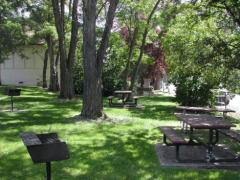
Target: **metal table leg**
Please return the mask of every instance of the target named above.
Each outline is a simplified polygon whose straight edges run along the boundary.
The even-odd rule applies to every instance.
[[[194,128],[190,127],[189,136],[189,143],[193,143],[194,142],[193,139],[193,129]]]
[[[215,160],[215,158],[213,152],[213,147],[214,143],[213,140],[214,132],[213,134],[213,129],[209,129],[209,138],[207,146],[207,155],[206,153],[207,158],[206,156],[208,162],[211,162]]]
[[[13,113],[13,96],[11,96],[11,110]]]

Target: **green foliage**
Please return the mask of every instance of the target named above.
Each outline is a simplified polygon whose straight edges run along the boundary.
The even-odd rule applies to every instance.
[[[75,93],[79,95],[83,93],[83,65],[82,60],[77,60],[79,61],[76,61],[74,66],[73,69],[73,77],[74,89]]]
[[[236,49],[231,46],[230,45],[236,37],[236,35],[219,27],[218,16],[211,15],[211,16],[205,14],[206,8],[200,4],[191,5],[190,3],[181,8],[181,12],[176,16],[175,20],[168,29],[167,36],[163,37],[164,47],[167,54],[167,60],[169,67],[169,73],[170,81],[176,86],[177,90],[176,94],[178,102],[184,105],[209,105],[210,103],[212,94],[210,90],[217,87],[227,81],[227,80],[232,72],[229,69],[236,55]]]
[[[189,106],[203,106],[210,105],[212,104],[211,100],[213,99],[213,95],[211,91],[211,90],[213,87],[209,84],[203,81],[204,80],[200,78],[202,77],[191,75],[193,76],[187,77],[182,77],[178,79],[178,83],[174,83],[176,86],[176,101],[182,105]]]
[[[121,77],[125,66],[124,62],[127,57],[127,47],[124,40],[119,33],[112,33],[110,39],[109,44],[109,48],[106,55],[106,58],[104,62],[102,79],[103,87],[103,95],[106,96],[113,94],[113,92],[117,89],[121,89],[122,87],[122,79]],[[74,88],[76,93],[78,94],[82,94],[83,92],[83,69],[82,56],[82,52],[81,54],[82,49],[81,38],[78,45],[77,59],[76,57],[77,61],[74,66]]]
[[[24,18],[23,20],[22,15],[20,10],[21,8],[23,12],[24,7],[24,5],[23,7],[24,2],[23,0],[15,1],[10,1],[2,0],[0,4],[0,56],[0,62],[6,59],[8,56],[12,51],[16,51],[16,47],[20,45],[24,45],[27,41],[27,37],[25,33]]]

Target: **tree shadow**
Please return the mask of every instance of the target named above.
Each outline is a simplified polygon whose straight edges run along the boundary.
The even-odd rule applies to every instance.
[[[139,109],[133,108],[129,109],[129,110],[135,118],[136,117],[145,119],[162,120],[176,120],[174,113],[176,109],[175,99],[174,97],[160,96],[154,96],[152,97],[147,97],[141,98],[139,104],[143,105],[144,107],[143,109]]]
[[[159,133],[152,134],[152,132],[139,129],[135,129],[131,130],[131,127],[125,131],[120,130],[116,130],[118,125],[108,124],[98,124],[91,132],[90,129],[76,132],[69,130],[71,134],[67,142],[70,152],[70,159],[65,161],[55,162],[52,163],[52,173],[53,179],[67,179],[71,180],[76,179],[194,179],[194,177],[201,177],[201,179],[207,179],[211,178],[216,179],[238,179],[240,176],[238,172],[225,171],[209,170],[184,169],[174,168],[164,168],[160,166],[155,150],[155,140],[159,137]],[[44,179],[45,173],[45,164],[33,164],[24,146],[17,145],[20,147],[14,151],[1,156],[0,167],[0,174],[2,179]],[[9,172],[11,172],[11,177],[9,177]]]

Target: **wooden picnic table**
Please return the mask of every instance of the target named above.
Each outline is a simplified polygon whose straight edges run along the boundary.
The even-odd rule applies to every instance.
[[[183,111],[184,113],[187,112],[200,112],[207,113],[215,111],[214,109],[206,107],[198,107],[184,106],[177,106],[176,109],[179,110]]]
[[[190,142],[194,142],[194,140],[196,140],[206,146],[207,150],[206,155],[206,160],[210,162],[223,161],[225,160],[216,160],[213,152],[213,148],[216,144],[218,142],[219,138],[218,130],[224,129],[228,130],[232,127],[236,127],[233,124],[221,118],[221,119],[211,115],[205,114],[190,114],[176,113],[176,118],[177,116],[178,120],[182,121],[191,128],[188,132],[190,140]],[[199,138],[200,137],[195,136],[194,131],[197,129],[205,129],[209,131],[208,136],[208,142],[203,144]]]
[[[113,92],[115,93],[113,94],[131,94],[133,92],[129,90],[117,90]]]
[[[223,117],[225,118],[227,113],[231,112],[235,112],[235,111],[230,109],[224,108],[215,108],[203,107],[199,107],[183,106],[177,106],[176,108],[179,112],[179,110],[183,112],[183,113],[190,112],[194,113],[198,112],[205,113],[217,112],[221,112],[223,113]]]
[[[115,93],[113,94],[117,95],[121,95],[122,103],[125,104],[126,100],[128,97],[129,96],[132,94],[132,91],[128,90],[117,90],[113,92]]]

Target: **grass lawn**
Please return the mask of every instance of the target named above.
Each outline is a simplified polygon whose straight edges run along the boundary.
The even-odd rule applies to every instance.
[[[89,121],[74,122],[71,118],[79,114],[81,110],[81,98],[70,101],[65,101],[57,99],[55,94],[49,93],[39,88],[22,88],[22,96],[14,98],[16,108],[24,111],[16,112],[0,112],[0,180],[43,180],[45,177],[45,164],[33,164],[19,136],[19,132],[30,131],[38,133],[53,132],[57,132],[61,138],[67,142],[70,152],[71,157],[68,161],[52,162],[52,175],[54,180],[91,179],[168,179],[224,179],[240,179],[240,173],[236,171],[218,170],[202,170],[171,168],[165,168],[160,166],[155,150],[155,144],[161,141],[162,134],[154,127],[161,125],[169,125],[173,124],[180,125],[174,116],[175,105],[174,98],[163,96],[147,97],[141,98],[139,102],[145,106],[145,110],[123,109],[108,108],[107,101],[105,103],[105,111],[107,115],[113,119],[111,122]],[[0,100],[0,109],[5,110],[10,109],[10,98],[1,93]]]

